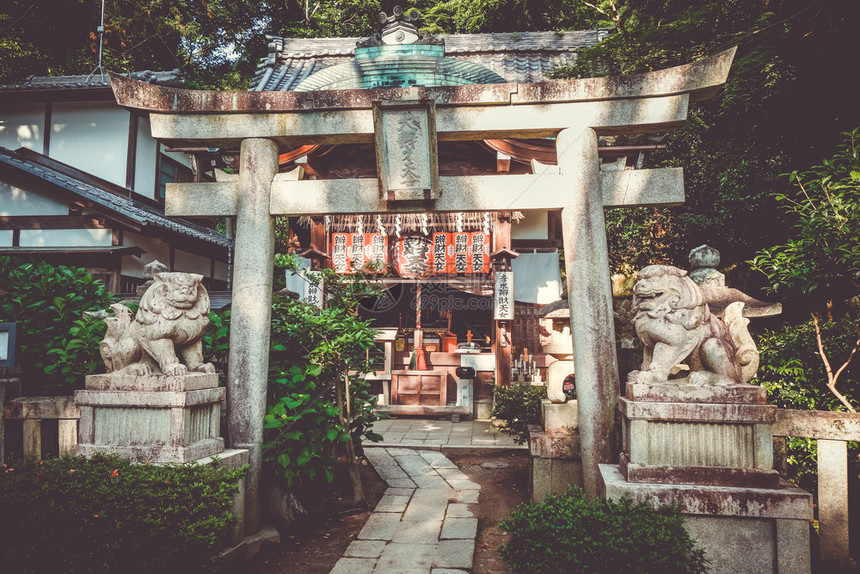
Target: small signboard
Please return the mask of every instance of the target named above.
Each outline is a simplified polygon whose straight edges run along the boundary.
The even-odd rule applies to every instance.
[[[409,201],[439,199],[438,172],[438,151],[435,120],[435,101],[429,100],[373,102],[373,113],[377,164],[380,190],[384,198],[389,201],[405,200]]]
[[[514,281],[513,272],[509,271],[497,271],[495,277],[494,319],[508,321],[514,319]]]
[[[16,329],[16,323],[0,323],[0,367],[13,367],[15,359]]]

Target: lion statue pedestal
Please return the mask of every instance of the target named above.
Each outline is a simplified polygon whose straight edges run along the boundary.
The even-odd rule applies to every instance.
[[[115,454],[137,462],[185,462],[224,453],[224,439],[220,437],[220,407],[227,390],[218,386],[218,378],[212,365],[203,361],[201,339],[208,324],[209,298],[199,275],[182,273],[157,273],[142,297],[136,317],[124,304],[112,304],[114,316],[106,319],[107,333],[100,348],[108,373],[86,376],[85,389],[75,393],[75,401],[80,409],[79,443],[74,449],[75,454],[88,456],[98,452]]]
[[[634,500],[678,505],[685,516],[685,527],[705,550],[715,572],[749,573],[768,572],[810,572],[808,520],[812,518],[812,496],[782,480],[773,468],[773,427],[778,407],[766,404],[766,389],[748,384],[757,369],[758,354],[746,328],[748,320],[742,317],[743,303],[726,312],[723,321],[711,314],[697,285],[681,269],[665,266],[649,266],[642,270],[634,290],[634,325],[645,350],[641,369],[629,374],[625,395],[619,399],[622,427],[622,442],[618,465],[600,465],[602,495],[616,500],[626,495]]]

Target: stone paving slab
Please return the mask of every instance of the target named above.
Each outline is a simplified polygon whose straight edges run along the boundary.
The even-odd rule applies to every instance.
[[[407,448],[402,444],[386,448],[378,445],[365,447],[365,455],[380,475],[390,486],[358,535],[332,570],[332,574],[463,574],[472,568],[478,521],[467,506],[478,502],[480,486],[470,480],[442,452]],[[398,421],[385,421],[391,429]]]

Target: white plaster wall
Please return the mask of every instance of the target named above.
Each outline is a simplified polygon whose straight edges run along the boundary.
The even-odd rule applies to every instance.
[[[155,239],[129,232],[123,232],[123,246],[138,246],[146,251],[140,257],[132,256],[123,256],[122,260],[121,273],[125,276],[143,278],[143,267],[156,259],[162,263],[169,266],[170,258],[170,252],[169,245],[160,239]]]
[[[51,157],[124,187],[126,181],[126,173],[129,120],[129,112],[117,107],[109,102],[102,103],[80,102],[59,102],[54,104],[52,116],[52,133],[49,153]]]
[[[13,230],[4,229],[0,229],[0,245],[5,247],[12,246],[13,236]]]
[[[4,104],[2,111],[2,117],[0,117],[0,146],[12,149],[23,147],[39,152],[43,152],[44,132],[44,120],[45,108],[44,104],[33,104],[23,103],[21,104]]]
[[[149,117],[140,117],[138,120],[134,191],[149,198],[155,198],[156,164],[158,145],[151,135]]]
[[[24,189],[13,186],[4,182],[0,182],[0,216],[41,215],[68,215],[69,209],[67,202],[59,201],[47,194],[29,189]]]
[[[546,210],[540,210],[538,211],[528,211],[524,212],[525,218],[520,220],[519,222],[511,226],[511,239],[548,239],[548,214]]]
[[[70,247],[87,246],[94,247],[111,245],[112,229],[35,229],[31,230],[21,230],[20,247]]]
[[[191,169],[191,162],[189,157],[187,154],[180,152],[173,152],[171,153],[164,153],[165,156],[170,158],[175,161]],[[162,144],[160,148],[163,152],[169,146],[165,146]]]
[[[208,258],[182,251],[177,249],[174,253],[174,270],[177,271],[192,273],[198,273],[206,277],[210,277],[210,259]]]
[[[226,281],[228,280],[228,267],[226,262],[218,261],[216,260],[214,264],[214,279]]]

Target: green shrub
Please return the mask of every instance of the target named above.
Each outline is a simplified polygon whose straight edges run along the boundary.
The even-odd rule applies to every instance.
[[[528,428],[529,424],[541,424],[541,400],[547,397],[545,386],[533,386],[528,383],[513,383],[509,387],[499,386],[494,386],[494,402],[491,416],[506,421],[506,425],[500,429],[503,433],[511,435],[518,444],[524,444],[529,438]]]
[[[192,464],[173,466],[136,465],[118,457],[97,455],[90,459],[69,456],[44,461],[30,460],[4,466],[0,475],[0,562],[5,573],[107,572],[128,573],[164,571],[170,572],[193,571],[201,566],[215,544],[235,520],[230,510],[237,483],[245,471],[200,466]]]
[[[322,479],[331,484],[339,447],[351,439],[358,445],[363,439],[380,440],[381,436],[370,431],[375,416],[372,411],[377,398],[370,394],[370,384],[355,374],[349,374],[350,421],[348,430],[341,424],[335,385],[343,385],[344,373],[351,369],[360,373],[369,372],[366,362],[366,350],[373,345],[375,332],[366,321],[361,321],[340,307],[329,303],[323,310],[285,297],[274,297],[272,314],[272,352],[270,356],[270,370],[268,408],[265,423],[264,459],[270,462],[284,478],[286,486],[318,490]]]
[[[676,507],[666,506],[655,509],[646,503],[633,504],[628,498],[617,502],[599,499],[587,500],[580,489],[572,487],[565,496],[548,496],[543,502],[522,504],[512,510],[508,519],[500,523],[501,528],[511,534],[510,542],[500,547],[500,553],[506,564],[516,572],[535,574],[604,574],[689,574],[706,572],[703,551],[697,548],[683,527],[683,519]]]
[[[102,319],[84,315],[88,311],[106,310],[114,299],[101,282],[80,268],[53,266],[45,262],[23,263],[9,257],[0,257],[0,288],[7,292],[0,300],[0,321],[18,323],[16,365],[21,365],[26,394],[70,394],[76,388],[82,388],[84,376],[94,372],[103,365],[98,348],[105,331],[105,325]]]

